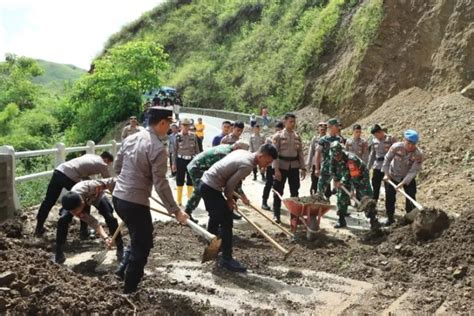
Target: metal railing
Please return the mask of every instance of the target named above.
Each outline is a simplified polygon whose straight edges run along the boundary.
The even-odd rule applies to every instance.
[[[5,182],[5,187],[2,183],[0,190],[0,195],[4,192],[13,192],[13,203],[12,207],[16,210],[22,209],[16,188],[16,184],[51,176],[55,169],[20,176],[16,176],[16,161],[24,158],[39,157],[43,156],[54,155],[54,166],[55,168],[66,161],[66,154],[78,152],[85,152],[88,154],[94,154],[98,150],[109,150],[115,158],[118,149],[121,144],[113,140],[108,144],[97,145],[92,141],[88,141],[85,146],[67,147],[62,143],[56,144],[55,148],[42,150],[34,150],[30,151],[16,152],[12,146],[0,146],[0,155],[5,156],[10,156],[11,165],[4,169],[5,171],[4,177],[0,177],[1,183]],[[3,179],[5,179],[12,179],[9,181]]]

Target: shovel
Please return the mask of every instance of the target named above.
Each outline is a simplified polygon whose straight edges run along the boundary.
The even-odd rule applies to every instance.
[[[92,261],[95,262],[96,266],[96,267],[101,265],[104,262],[108,252],[111,249],[107,247],[107,248],[94,255],[92,258]],[[117,228],[112,237],[111,244],[111,246],[113,246],[116,238],[121,231],[124,226],[125,226],[125,222],[122,221]]]
[[[343,185],[341,185],[341,189],[354,200],[358,208],[358,211],[363,212],[369,211],[375,209],[376,207],[376,202],[372,199],[368,198],[364,199],[364,197],[360,202],[356,197],[352,196],[351,192]]]
[[[209,241],[209,245],[205,248],[202,259],[202,263],[215,259],[216,259],[222,242],[220,238],[209,232],[202,227],[195,223],[191,220],[187,218],[186,224],[195,232],[204,238]],[[167,212],[156,209],[151,207],[150,209],[156,212],[169,217],[176,218]],[[160,201],[153,197],[150,198],[163,207],[165,207]]]
[[[260,214],[278,228],[282,231],[287,235],[292,238],[294,238],[294,234],[289,231],[277,223],[271,218],[259,209],[252,204],[249,204],[250,207]],[[239,199],[241,199],[241,197],[238,193],[234,192],[234,196],[238,198]]]
[[[403,190],[399,188],[397,188],[397,186],[394,182],[389,179],[387,182],[408,199],[416,208],[410,212],[405,215],[405,217],[409,222],[413,222],[416,216],[418,215],[420,211],[424,210],[424,207],[410,196]]]

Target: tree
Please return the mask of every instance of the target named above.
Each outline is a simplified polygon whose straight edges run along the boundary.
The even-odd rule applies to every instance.
[[[102,57],[94,61],[93,72],[84,76],[75,85],[70,101],[75,112],[73,127],[67,135],[75,142],[82,142],[89,139],[99,141],[111,127],[133,114],[139,114],[143,93],[153,88],[160,86],[160,75],[167,67],[167,56],[160,45],[149,41],[134,41],[123,45],[112,48]]]

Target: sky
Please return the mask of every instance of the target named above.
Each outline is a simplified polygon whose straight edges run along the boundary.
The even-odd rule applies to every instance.
[[[13,53],[19,55],[61,63],[70,64],[89,70],[90,61],[101,51],[104,44],[111,35],[119,31],[122,26],[136,19],[143,13],[153,8],[165,0],[0,0],[0,60],[4,60],[5,53]]]

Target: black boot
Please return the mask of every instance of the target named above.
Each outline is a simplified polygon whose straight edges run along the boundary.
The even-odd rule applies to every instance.
[[[117,262],[121,262],[123,259],[124,253],[124,249],[123,245],[119,244],[121,245],[117,245],[116,254],[116,256]]]
[[[119,261],[119,264],[115,272],[115,273],[120,279],[124,279],[125,273],[125,271],[128,265],[130,256],[131,253],[129,248],[127,247],[124,252],[121,261]]]
[[[55,254],[54,261],[54,262],[58,264],[62,264],[64,263],[66,259],[63,250],[62,252],[62,247],[57,247]]]
[[[395,222],[394,217],[393,215],[388,215],[388,217],[384,224],[384,226],[388,227],[389,226],[390,226]]]
[[[124,294],[130,294],[136,292],[141,279],[143,275],[143,271],[136,270],[129,265],[126,271],[125,275],[124,290]]]
[[[39,223],[36,227],[34,234],[35,237],[43,237],[46,231],[46,230],[43,225],[39,225]]]
[[[268,211],[272,210],[271,209],[268,205],[266,200],[263,200],[261,208],[264,210]]]
[[[194,218],[193,219],[192,213],[193,212],[189,211],[186,210],[185,212],[189,217],[190,220],[197,224],[198,222],[198,220]]]
[[[347,227],[347,225],[346,220],[344,215],[339,215],[339,219],[335,226],[333,227],[337,229]]]
[[[242,215],[241,217],[240,215],[233,212],[233,220],[241,220],[242,219]]]

